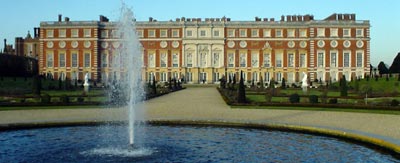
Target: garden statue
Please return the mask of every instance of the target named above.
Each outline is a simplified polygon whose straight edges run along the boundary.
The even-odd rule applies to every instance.
[[[89,81],[89,75],[87,72],[85,75],[84,82],[83,87],[84,85],[84,92],[87,93],[88,93],[89,89],[89,84],[90,86],[88,79]]]
[[[303,71],[303,76],[302,83],[301,87],[302,87],[304,93],[307,93],[307,89],[308,85],[307,81],[308,79],[307,80],[308,77],[306,73],[304,72]]]

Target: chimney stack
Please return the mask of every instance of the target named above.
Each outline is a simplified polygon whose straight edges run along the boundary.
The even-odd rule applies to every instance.
[[[4,51],[6,49],[7,43],[7,39],[4,39]]]
[[[356,14],[351,14],[351,20],[355,21],[356,19]]]
[[[153,20],[153,18],[151,17],[149,17],[149,22],[152,22]]]
[[[37,29],[38,28],[34,27],[34,38],[37,38]]]
[[[287,22],[291,22],[292,20],[291,21],[291,17],[292,16],[288,15],[285,17],[287,18]]]
[[[66,17],[64,18],[65,22],[69,22],[70,20],[70,18],[68,17]]]
[[[58,22],[61,22],[62,20],[62,15],[60,13],[58,16]]]

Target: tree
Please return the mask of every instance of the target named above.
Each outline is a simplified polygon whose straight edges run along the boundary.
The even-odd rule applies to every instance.
[[[233,86],[233,88],[236,83],[236,74],[234,74],[233,77],[232,82]]]
[[[372,76],[373,67],[371,63],[369,66],[370,66],[369,69],[370,67],[370,72],[369,76]]]
[[[62,88],[62,81],[61,77],[59,77],[58,82],[58,89],[61,90]]]
[[[390,66],[389,71],[391,73],[400,73],[400,52],[399,52],[393,61],[392,65]]]
[[[156,81],[155,76],[153,76],[152,89],[153,93],[152,91],[152,94],[155,95],[157,94]]]
[[[274,89],[275,87],[275,83],[274,78],[271,78],[269,85],[269,88]]]
[[[241,70],[240,77],[238,92],[238,96],[237,101],[239,103],[246,103],[245,87],[244,84],[243,73]]]
[[[35,75],[33,78],[33,85],[32,83],[33,90],[33,94],[39,96],[40,96],[41,92],[41,80],[39,76],[40,75]]]
[[[388,74],[389,72],[389,70],[383,61],[381,61],[378,65],[378,70],[381,77],[382,75],[383,74]]]
[[[281,88],[284,89],[286,88],[286,83],[285,78],[282,78]]]
[[[359,90],[359,86],[360,88],[359,83],[358,76],[356,80],[354,80],[354,88],[357,93]]]
[[[340,86],[340,95],[341,97],[345,97],[349,94],[347,94],[348,86],[347,88],[347,83],[345,75],[344,74],[340,80],[340,84],[339,82]]]
[[[172,80],[170,76],[169,78],[168,89],[171,90],[172,90]]]
[[[223,76],[219,79],[220,83],[220,88],[225,89],[226,87],[226,78],[227,77]]]

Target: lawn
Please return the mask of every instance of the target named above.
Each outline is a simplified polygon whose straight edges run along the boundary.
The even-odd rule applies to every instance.
[[[314,111],[325,111],[344,112],[363,113],[385,114],[400,115],[400,111],[388,110],[373,110],[361,109],[341,108],[331,108],[311,107],[290,107],[284,106],[286,107],[278,106],[231,106],[231,108],[236,109],[261,109],[280,110],[295,110]]]

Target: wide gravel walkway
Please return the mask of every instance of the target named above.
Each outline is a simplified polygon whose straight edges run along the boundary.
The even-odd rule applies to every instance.
[[[394,115],[340,112],[320,111],[281,110],[257,109],[233,109],[226,105],[222,98],[214,87],[190,87],[190,88],[144,102],[143,107],[148,120],[193,120],[212,121],[233,122],[258,123],[292,125],[308,126],[322,128],[331,129],[374,137],[381,139],[400,145],[400,115]],[[0,127],[14,124],[54,122],[82,122],[105,121],[126,120],[126,109],[55,109],[53,110],[32,110],[10,111],[0,111]]]

